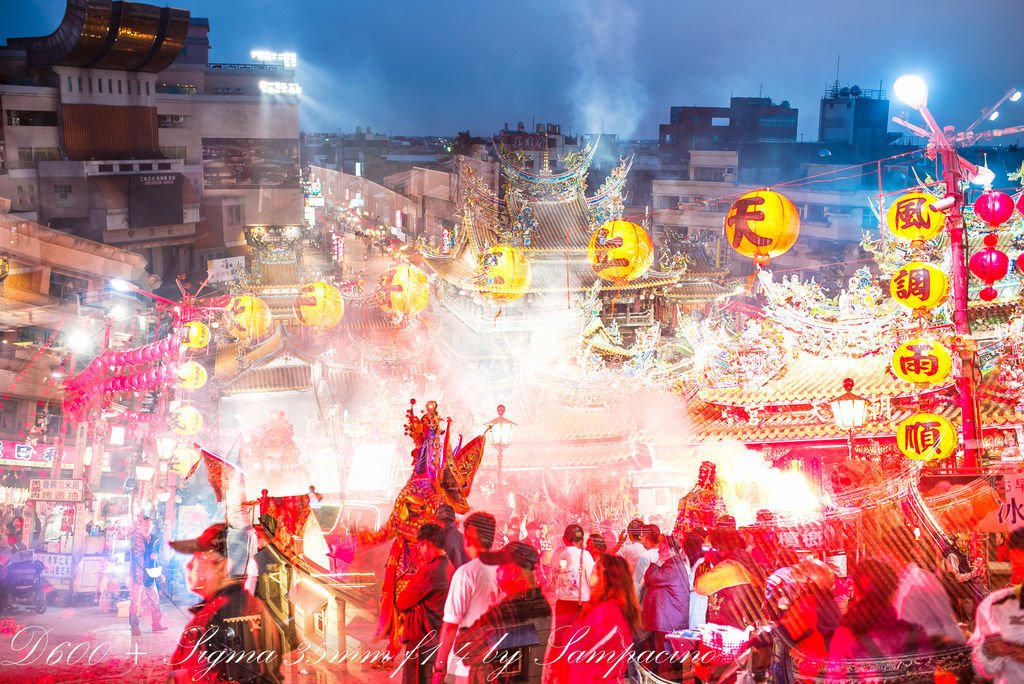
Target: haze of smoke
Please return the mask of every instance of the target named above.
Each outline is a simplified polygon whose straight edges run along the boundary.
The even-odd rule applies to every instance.
[[[579,38],[575,59],[578,75],[571,89],[575,117],[583,122],[583,132],[609,132],[630,139],[637,131],[641,115],[647,106],[648,96],[636,78],[636,62],[635,58],[638,18],[636,8],[607,0],[578,0],[572,4],[576,22],[574,28]]]

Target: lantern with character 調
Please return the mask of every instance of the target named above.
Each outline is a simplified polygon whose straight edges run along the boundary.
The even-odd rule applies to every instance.
[[[922,262],[911,262],[899,268],[893,275],[890,282],[890,294],[897,301],[903,305],[914,310],[918,316],[927,316],[929,310],[944,303],[949,293],[949,281],[944,271],[934,265]]]
[[[757,266],[767,266],[771,258],[781,256],[794,245],[799,235],[800,223],[798,210],[788,198],[770,190],[758,190],[743,195],[735,201],[725,217],[724,232],[730,246],[741,255],[752,258]]]

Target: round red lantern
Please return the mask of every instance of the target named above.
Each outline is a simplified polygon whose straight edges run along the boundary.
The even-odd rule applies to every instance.
[[[1003,224],[1012,216],[1014,209],[1014,203],[1012,197],[1004,192],[993,190],[988,190],[980,195],[974,204],[974,209],[977,216],[990,226],[994,227]]]
[[[1017,270],[1024,274],[1024,252],[1017,257],[1016,262]]]
[[[995,248],[998,238],[996,234],[990,233],[984,237],[985,248],[974,254],[969,261],[969,268],[972,274],[984,282],[986,286],[979,294],[982,300],[987,301],[995,300],[999,293],[992,287],[993,283],[1005,277],[1009,269],[1009,258],[1005,253]]]

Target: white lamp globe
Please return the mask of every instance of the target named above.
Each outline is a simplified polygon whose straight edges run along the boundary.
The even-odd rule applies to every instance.
[[[896,80],[894,84],[894,90],[898,98],[912,108],[919,109],[927,105],[928,93],[928,87],[925,81],[921,77],[914,75],[903,75]]]

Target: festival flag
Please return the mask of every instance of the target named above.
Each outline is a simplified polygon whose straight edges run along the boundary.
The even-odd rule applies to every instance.
[[[223,502],[227,481],[227,468],[231,468],[237,470],[244,478],[244,473],[238,465],[233,464],[221,457],[197,444],[193,446],[201,451],[202,460],[206,466],[209,483],[214,492],[217,503]]]

